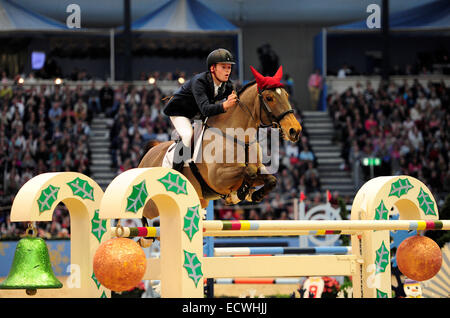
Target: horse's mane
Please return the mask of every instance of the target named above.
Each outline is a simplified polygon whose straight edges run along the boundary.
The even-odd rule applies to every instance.
[[[256,80],[251,81],[249,82],[239,89],[238,94],[237,92],[238,97],[249,87],[255,84],[256,82]]]

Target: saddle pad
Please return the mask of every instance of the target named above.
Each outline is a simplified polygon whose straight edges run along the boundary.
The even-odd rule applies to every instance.
[[[163,167],[172,168],[173,166],[174,151],[176,146],[176,142],[169,146],[163,159],[162,166]]]
[[[205,129],[205,126],[200,122],[202,121],[194,121],[193,128],[194,129],[193,142],[192,141],[190,142],[194,144],[194,151],[193,158],[197,158],[199,152],[201,147],[203,134]],[[172,168],[173,166],[173,160],[177,142],[175,142],[168,148],[162,162],[162,167]],[[189,167],[188,162],[184,162],[184,167]],[[196,141],[201,141],[199,142],[194,142]]]

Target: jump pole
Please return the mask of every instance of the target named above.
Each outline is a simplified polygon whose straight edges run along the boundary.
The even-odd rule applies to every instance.
[[[273,230],[280,234],[280,231],[289,231],[293,232],[298,231],[302,234],[302,231],[317,231],[317,235],[334,234],[341,234],[346,231],[360,232],[370,230],[375,231],[414,230],[450,230],[450,220],[445,221],[437,220],[422,220],[418,221],[400,220],[391,221],[377,220],[335,220],[331,221],[323,220],[316,221],[312,220],[297,221],[291,220],[262,220],[258,221],[204,221],[203,227],[205,237],[211,232],[222,231],[227,234],[231,231],[243,231],[247,232],[256,231],[267,232],[269,235]]]

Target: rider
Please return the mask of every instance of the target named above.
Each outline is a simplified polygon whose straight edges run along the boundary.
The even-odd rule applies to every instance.
[[[193,133],[193,129],[191,123],[191,119],[199,115],[204,118],[220,114],[225,112],[236,105],[237,101],[237,95],[233,89],[233,85],[230,79],[229,79],[233,64],[235,64],[232,54],[226,49],[220,48],[211,52],[207,58],[207,64],[208,70],[196,75],[180,87],[169,100],[163,111],[165,115],[169,116],[173,124],[181,139],[176,148],[173,163],[173,169],[181,172],[185,161],[191,158],[191,140]]]

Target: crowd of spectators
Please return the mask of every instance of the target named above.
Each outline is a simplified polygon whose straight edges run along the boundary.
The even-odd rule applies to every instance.
[[[124,84],[113,90],[110,88],[106,88],[108,96],[112,96],[108,103],[107,116],[113,119],[113,123],[110,132],[111,148],[111,152],[113,167],[119,173],[133,167],[137,167],[141,158],[144,146],[151,140],[162,142],[170,140],[170,135],[172,129],[169,118],[162,113],[164,95],[159,87],[154,85],[140,89]]]
[[[3,184],[0,188],[1,198],[0,226],[3,234],[8,235],[19,229],[7,225],[6,217],[15,195],[23,184],[36,175],[47,172],[68,171],[75,171],[90,175],[90,150],[88,141],[90,133],[90,121],[99,107],[89,100],[88,90],[84,90],[81,86],[72,87],[57,85],[39,85],[26,88],[19,84],[11,86],[3,82],[0,91],[0,179]]]
[[[369,167],[362,167],[362,159],[366,157],[376,157],[381,158],[381,166],[375,168],[374,175],[410,175],[424,182],[436,196],[443,195],[450,192],[450,107],[449,103],[450,91],[443,81],[433,83],[429,81],[425,84],[421,84],[417,78],[410,82],[406,80],[401,83],[389,82],[383,82],[376,89],[369,80],[364,85],[357,83],[355,87],[350,87],[342,94],[335,93],[328,96],[328,108],[330,115],[333,119],[337,134],[335,139],[343,145],[342,156],[346,163],[345,169],[352,169],[356,188],[370,177]]]

